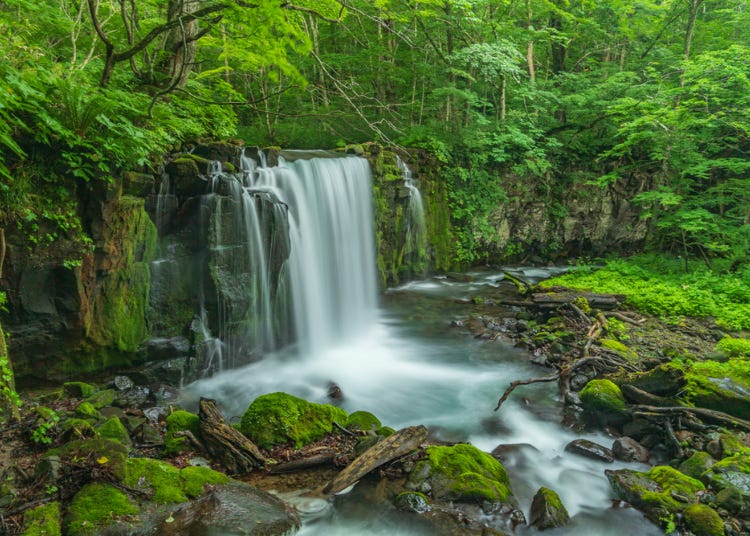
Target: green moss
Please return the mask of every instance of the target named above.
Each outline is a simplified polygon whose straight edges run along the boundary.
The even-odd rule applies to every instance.
[[[643,491],[642,500],[646,503],[656,506],[664,507],[668,512],[678,512],[683,510],[687,504],[696,502],[696,493],[705,490],[703,483],[696,479],[692,478],[669,466],[658,466],[651,469],[645,476],[658,484],[660,491]]]
[[[124,479],[126,471],[127,448],[120,443],[106,439],[83,439],[69,442],[57,448],[49,450],[47,455],[58,455],[64,464],[66,460],[79,459],[85,459],[95,461],[102,466],[106,466],[114,476],[120,479]]]
[[[745,393],[750,392],[750,360],[735,358],[725,362],[709,361],[696,362],[691,364],[686,374],[686,378],[688,382],[685,397],[686,402],[710,409],[724,412],[743,419],[750,419],[750,397]]]
[[[183,437],[174,437],[175,432],[188,431],[198,438],[200,437],[199,417],[192,413],[182,410],[177,410],[168,416],[166,421],[167,427],[167,431],[164,442],[164,454],[175,454],[184,450],[188,450],[190,447],[187,439]]]
[[[80,439],[93,438],[97,436],[97,434],[92,425],[88,420],[76,418],[70,418],[61,422],[60,427],[63,437],[69,440],[75,440]]]
[[[71,536],[86,536],[99,534],[102,528],[111,523],[126,516],[136,515],[139,511],[137,506],[121,491],[111,485],[100,483],[92,483],[83,487],[74,497],[68,507],[65,522],[67,533]]]
[[[430,503],[428,497],[422,493],[411,491],[406,491],[397,495],[394,500],[394,506],[401,510],[418,513],[429,511],[430,507]]]
[[[428,464],[427,467],[419,464],[415,469],[414,474],[427,473],[430,479],[433,496],[437,498],[449,498],[461,501],[477,501],[506,502],[512,495],[508,474],[502,464],[490,455],[469,444],[459,444],[454,446],[433,446],[426,449],[427,459],[421,464]]]
[[[87,402],[91,403],[96,409],[100,409],[104,407],[112,405],[116,396],[116,392],[112,389],[108,389],[99,392],[92,396],[88,398]]]
[[[352,429],[356,429],[365,431],[378,430],[382,427],[382,424],[378,418],[370,412],[362,411],[357,411],[350,414],[346,423],[346,427]]]
[[[129,487],[145,491],[149,489],[153,491],[152,501],[158,504],[179,503],[189,500],[183,489],[183,483],[179,469],[168,463],[148,458],[132,458],[127,460],[127,476],[124,483]]]
[[[118,417],[114,416],[106,420],[106,421],[96,428],[96,430],[102,439],[108,439],[122,444],[129,447],[132,443],[130,436],[128,432]]]
[[[740,338],[725,337],[718,342],[715,348],[715,350],[724,354],[729,357],[750,357],[750,339]]]
[[[180,476],[183,482],[183,488],[186,495],[191,498],[197,497],[203,494],[205,485],[218,485],[225,484],[231,481],[229,477],[222,473],[218,472],[206,467],[192,466],[184,467],[180,472]]]
[[[61,523],[60,506],[58,502],[52,502],[26,511],[24,515],[24,528],[21,536],[61,536]]]
[[[240,425],[241,432],[262,448],[269,448],[275,445],[291,443],[296,449],[323,437],[332,432],[334,420],[340,424],[347,422],[348,416],[345,411],[332,405],[312,403],[285,393],[278,392],[260,396],[252,402],[243,416]]]
[[[595,414],[601,412],[623,414],[627,409],[627,404],[623,395],[619,387],[611,381],[606,379],[595,379],[588,382],[579,394],[584,409]]]
[[[703,504],[692,504],[683,509],[683,514],[687,527],[697,536],[723,536],[725,533],[722,519],[715,510]]]
[[[88,398],[93,395],[97,391],[96,387],[87,383],[81,382],[67,382],[63,384],[64,390],[68,395],[79,398]]]
[[[702,474],[712,466],[714,462],[713,458],[706,452],[702,451],[697,451],[692,456],[681,463],[679,467],[679,471],[684,474],[696,479],[700,478]]]
[[[101,415],[99,412],[90,402],[84,401],[77,406],[75,410],[75,415],[85,419],[95,421],[100,419]]]
[[[148,458],[134,458],[128,460],[128,473],[125,484],[136,489],[153,492],[152,501],[159,504],[180,503],[204,494],[204,486],[208,484],[219,485],[228,483],[232,480],[225,475],[209,468],[189,466],[181,470],[168,463]]]
[[[638,361],[638,354],[632,349],[628,347],[621,342],[614,339],[603,338],[601,341],[601,347],[613,350],[620,356],[629,361],[633,362]]]

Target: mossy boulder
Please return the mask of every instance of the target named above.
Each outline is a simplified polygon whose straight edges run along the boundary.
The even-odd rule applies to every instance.
[[[685,399],[694,405],[726,413],[743,419],[750,420],[750,360],[736,358],[725,362],[707,361],[693,363],[686,375],[688,382]]]
[[[423,513],[429,511],[430,507],[430,502],[427,496],[422,493],[414,491],[407,491],[401,493],[396,496],[393,502],[394,504],[399,510],[416,513]]]
[[[606,376],[619,386],[627,385],[631,385],[641,390],[657,396],[667,397],[676,395],[684,389],[687,384],[684,368],[678,365],[667,363],[658,366],[645,372],[629,373],[623,373]]]
[[[470,502],[508,503],[514,501],[507,472],[500,462],[488,454],[469,444],[458,444],[454,446],[431,446],[426,449],[426,458],[416,464],[409,477],[407,487],[413,490],[430,493],[435,500],[450,500]]]
[[[382,427],[382,423],[376,416],[369,412],[365,411],[355,411],[349,415],[346,424],[347,429],[352,429],[366,431],[377,431]]]
[[[83,398],[88,398],[94,394],[97,390],[95,386],[84,382],[65,382],[63,386],[65,393],[72,397]]]
[[[230,478],[223,474],[204,467],[187,467],[181,470],[171,464],[158,460],[146,458],[132,458],[127,461],[127,476],[124,482],[129,487],[152,493],[151,500],[158,504],[181,503],[202,495],[206,484],[224,484],[230,482]]]
[[[190,448],[188,441],[185,437],[176,437],[173,435],[177,432],[190,431],[196,438],[200,437],[200,432],[199,419],[198,415],[182,410],[176,410],[166,418],[167,432],[164,441],[164,454],[175,454],[179,452]]]
[[[630,362],[637,362],[639,358],[637,353],[631,348],[630,348],[623,343],[615,339],[603,338],[600,342],[602,347],[614,351],[616,354]]]
[[[83,439],[69,442],[57,448],[48,451],[44,456],[58,456],[63,464],[74,459],[81,460],[87,460],[92,464],[108,470],[115,477],[121,480],[125,478],[126,471],[127,449],[123,444],[107,439]]]
[[[595,379],[588,382],[584,388],[579,393],[580,400],[588,418],[594,422],[601,423],[621,424],[627,420],[630,414],[629,409],[621,390],[615,383],[607,379]]]
[[[686,525],[695,536],[724,536],[724,526],[721,518],[716,511],[704,504],[692,504],[683,509],[683,514]]]
[[[74,413],[76,417],[87,420],[91,422],[95,422],[101,419],[101,415],[99,411],[88,401],[84,401],[79,404],[76,408]]]
[[[694,504],[698,502],[697,494],[705,490],[704,484],[700,481],[690,477],[669,466],[657,466],[646,472],[640,472],[628,469],[606,471],[609,481],[618,497],[628,502],[636,508],[643,512],[646,517],[655,523],[662,524],[676,514],[681,512],[690,504]]]
[[[118,417],[114,416],[108,419],[96,428],[96,430],[100,438],[115,441],[128,447],[132,446],[132,442],[128,432]]]
[[[22,536],[61,536],[61,521],[60,506],[58,502],[53,502],[25,511],[24,518]]]
[[[83,487],[73,498],[67,509],[65,520],[66,534],[73,536],[92,536],[100,533],[102,528],[116,521],[138,514],[139,510],[138,506],[128,498],[126,494],[111,485],[102,483],[92,483]]]
[[[88,398],[87,401],[88,402],[97,409],[112,405],[115,399],[116,395],[115,391],[112,389],[105,389],[107,390],[100,391],[93,395]]]
[[[714,465],[715,461],[711,456],[711,455],[704,451],[697,451],[679,465],[679,471],[695,479],[700,479],[702,475]]]
[[[702,480],[718,491],[724,501],[732,503],[728,509],[744,515],[750,515],[750,454],[738,454],[726,458],[716,463],[702,475]]]
[[[561,527],[567,524],[570,520],[569,514],[558,495],[555,491],[545,487],[541,487],[533,497],[530,513],[529,525],[537,528],[540,530]]]
[[[312,403],[300,398],[282,392],[278,392],[260,396],[253,401],[243,415],[240,424],[240,431],[260,447],[265,448],[289,443],[298,448],[317,440],[332,432],[335,422],[344,426],[349,417],[345,411],[332,405]]]
[[[97,433],[94,429],[91,423],[87,420],[73,417],[62,421],[59,426],[63,439],[68,441],[73,440],[89,439],[97,437]]]

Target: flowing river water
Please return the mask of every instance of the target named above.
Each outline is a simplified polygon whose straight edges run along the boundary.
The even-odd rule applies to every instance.
[[[492,409],[510,381],[548,374],[531,363],[529,355],[505,342],[474,339],[459,323],[472,312],[472,298],[495,289],[501,274],[478,273],[452,279],[434,278],[377,293],[370,167],[363,158],[331,158],[286,153],[275,167],[256,167],[254,162],[244,161],[242,183],[217,173],[212,182],[230,181],[236,217],[227,221],[237,229],[234,235],[247,233],[246,244],[262,250],[241,253],[254,260],[249,264],[260,306],[253,317],[268,320],[288,308],[292,309],[297,343],[274,350],[262,330],[248,333],[252,343],[269,349],[258,362],[225,370],[185,388],[186,405],[203,395],[217,400],[226,415],[239,417],[258,395],[281,391],[315,402],[330,402],[327,396],[331,381],[344,393],[339,403],[348,412],[363,410],[376,414],[385,425],[395,428],[425,424],[437,441],[468,442],[487,452],[502,444],[516,445],[504,462],[521,509],[528,515],[531,499],[541,485],[557,491],[572,517],[571,524],[546,534],[620,536],[662,534],[633,509],[613,507],[612,494],[604,473],[606,465],[565,452],[565,444],[580,436],[562,427],[556,388],[553,384],[535,384],[518,389],[497,414]],[[327,500],[284,496],[299,508],[303,521],[301,535],[411,535],[435,533],[418,515],[397,512],[388,501],[379,499],[369,480],[363,479],[351,490]],[[290,253],[279,287],[291,301],[274,305],[266,271],[269,248],[259,240],[257,208],[260,198],[270,198],[288,210]],[[245,250],[225,248],[227,229],[213,225],[215,254]],[[612,440],[600,432],[585,436],[608,447]],[[230,348],[218,337],[217,349],[230,356]],[[526,278],[545,277],[545,272],[526,271]],[[408,174],[404,175],[406,186],[417,188]],[[535,529],[519,528],[518,533],[534,533]],[[211,193],[205,205],[220,198]]]
[[[603,470],[623,466],[639,468],[639,464],[604,464],[563,451],[566,443],[581,436],[610,447],[612,440],[603,433],[577,434],[561,426],[561,409],[555,384],[536,384],[518,388],[497,414],[492,409],[511,380],[546,375],[548,371],[532,364],[527,353],[503,342],[476,339],[459,327],[451,327],[451,321],[463,318],[471,309],[469,299],[496,285],[501,274],[472,274],[470,283],[438,278],[415,282],[384,292],[376,319],[365,329],[324,350],[300,355],[299,348],[289,348],[250,365],[192,384],[186,392],[218,399],[228,415],[241,415],[255,396],[280,390],[313,401],[326,403],[329,382],[334,381],[344,393],[340,406],[347,411],[366,410],[378,416],[384,424],[395,428],[424,423],[440,440],[469,442],[488,453],[500,444],[521,444],[505,462],[517,500],[527,516],[533,495],[541,485],[556,490],[573,518],[569,526],[544,532],[551,535],[655,535],[663,533],[634,509],[613,507],[613,496]],[[433,533],[415,514],[400,513],[386,503],[376,502],[362,483],[349,492],[325,501],[298,503],[304,523],[300,535],[412,535]],[[518,528],[518,534],[534,534],[536,529]]]

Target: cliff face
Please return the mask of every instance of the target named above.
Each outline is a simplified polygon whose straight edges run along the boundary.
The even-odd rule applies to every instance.
[[[231,193],[231,180],[217,186],[216,196],[207,201],[209,160],[219,161],[224,172],[239,170],[242,147],[228,143],[210,143],[168,158],[164,174],[126,173],[101,193],[88,192],[75,200],[85,232],[74,236],[41,228],[32,234],[25,230],[6,230],[8,248],[1,280],[9,301],[2,320],[17,377],[56,380],[154,361],[172,381],[190,380],[215,366],[216,341],[206,334],[213,333],[254,359],[260,348],[243,347],[242,332],[260,329],[252,293],[254,275],[240,251],[246,247],[241,236],[232,234],[226,222],[239,208]],[[490,263],[591,255],[637,247],[645,236],[646,227],[629,201],[642,185],[635,181],[606,189],[578,184],[545,201],[522,180],[509,176],[499,178],[509,198],[486,217],[493,232],[476,235]],[[426,152],[388,149],[374,143],[348,147],[347,151],[369,159],[373,176],[373,196],[378,270],[382,288],[428,273],[455,269],[456,230],[451,220],[449,191],[443,164]],[[273,199],[258,196],[255,202],[258,212],[270,215],[260,232],[270,244],[265,254],[272,272],[280,273],[288,256],[288,231],[278,214],[286,208]],[[424,218],[418,240],[413,235],[412,195],[399,160],[407,164],[422,197]],[[275,165],[279,150],[266,151],[269,165]],[[294,336],[288,328],[284,336],[273,344],[282,344]],[[290,322],[283,314],[275,322],[280,325]],[[272,296],[284,290],[273,287]]]

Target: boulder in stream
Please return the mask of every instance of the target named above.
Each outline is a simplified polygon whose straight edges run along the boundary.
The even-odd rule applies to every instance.
[[[570,520],[568,512],[557,493],[549,488],[541,487],[537,492],[533,498],[530,512],[529,526],[533,526],[540,530],[560,527],[566,525]]]

